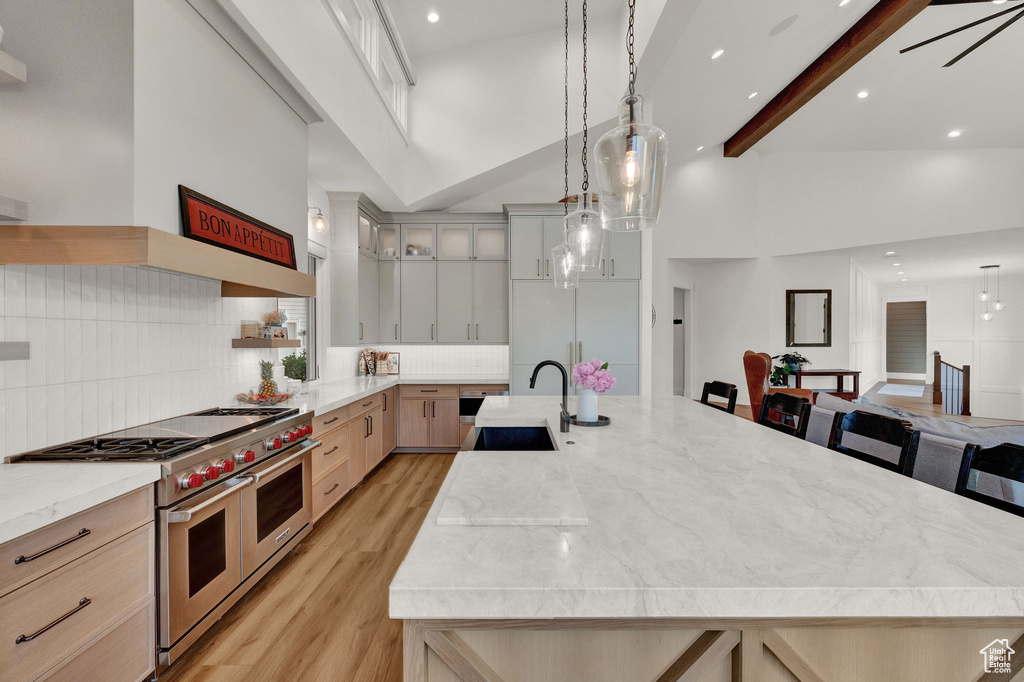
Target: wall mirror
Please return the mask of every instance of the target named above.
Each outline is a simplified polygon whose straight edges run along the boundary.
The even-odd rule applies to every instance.
[[[786,290],[787,347],[831,347],[832,290],[828,289],[821,290]]]

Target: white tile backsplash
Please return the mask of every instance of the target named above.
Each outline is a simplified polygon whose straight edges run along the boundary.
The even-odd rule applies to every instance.
[[[374,350],[401,353],[400,370],[403,375],[443,374],[466,376],[490,376],[507,374],[509,370],[508,345],[410,345],[396,344],[373,346]],[[328,347],[327,352],[327,361],[321,363],[321,379],[328,381],[357,375],[359,356],[366,346]]]
[[[232,402],[235,394],[258,384],[258,360],[272,358],[273,351],[230,348],[231,339],[238,336],[240,319],[256,319],[277,304],[273,299],[221,299],[218,281],[134,266],[48,266],[0,265],[0,340],[31,342],[29,361],[0,362],[0,457]]]

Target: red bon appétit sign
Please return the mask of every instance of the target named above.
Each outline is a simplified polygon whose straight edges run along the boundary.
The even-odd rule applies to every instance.
[[[293,269],[297,269],[293,239],[291,235],[185,187],[179,184],[179,193],[184,236],[203,242]]]

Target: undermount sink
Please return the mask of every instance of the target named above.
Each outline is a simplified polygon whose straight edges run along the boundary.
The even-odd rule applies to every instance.
[[[476,451],[552,451],[556,449],[547,427],[478,427],[476,431],[475,442],[471,448],[466,448]]]

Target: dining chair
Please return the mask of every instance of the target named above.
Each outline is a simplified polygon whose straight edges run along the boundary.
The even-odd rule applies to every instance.
[[[725,411],[730,414],[734,414],[738,395],[738,389],[734,384],[718,381],[711,381],[704,384],[702,395],[700,400],[701,404]],[[717,403],[709,402],[709,396],[719,397],[727,400],[727,407]]]
[[[1024,516],[1024,446],[1008,443],[996,446],[978,449],[959,477],[955,492],[966,497],[1020,516]]]
[[[920,439],[920,431],[914,430],[908,422],[891,417],[858,411],[854,411],[838,419],[830,448],[838,452],[907,476],[913,476],[916,457]]]
[[[912,476],[914,479],[955,493],[959,480],[966,480],[971,463],[980,446],[974,443],[968,443],[934,435],[922,434],[915,462]]]
[[[811,403],[806,397],[798,396],[778,392],[767,395],[762,402],[758,423],[783,433],[795,436],[805,440],[810,419]]]

